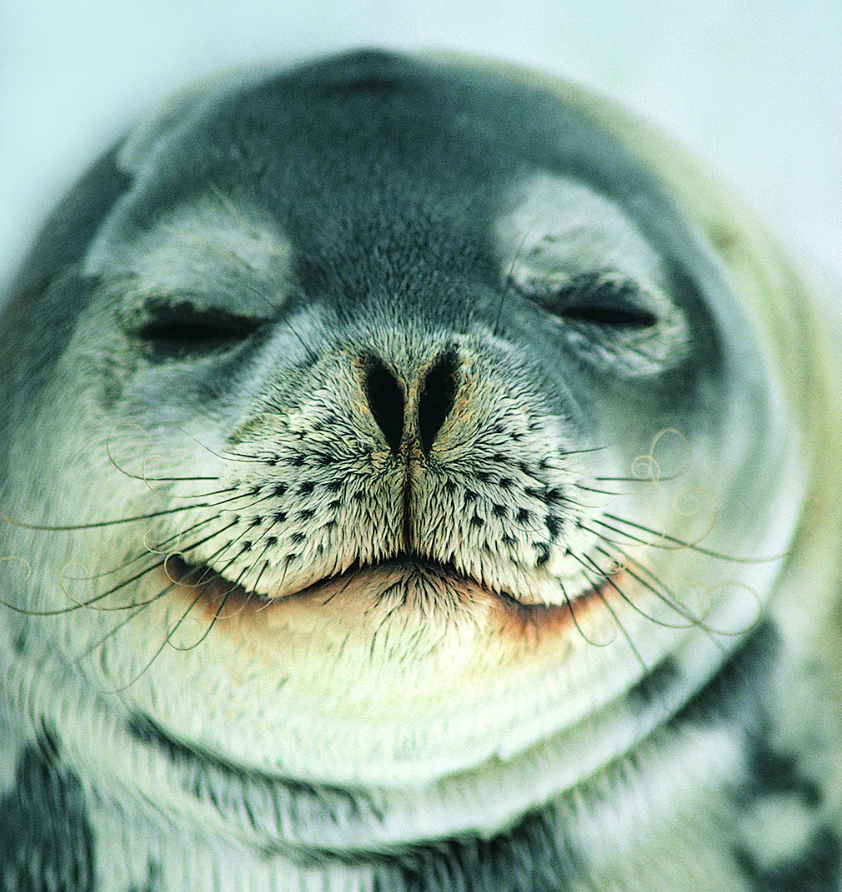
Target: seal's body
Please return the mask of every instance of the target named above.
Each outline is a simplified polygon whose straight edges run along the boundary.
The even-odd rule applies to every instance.
[[[105,156],[56,212],[13,286],[0,329],[2,667],[0,805],[3,890],[491,890],[760,892],[842,889],[840,790],[837,413],[821,337],[805,290],[777,246],[678,151],[621,112],[558,83],[479,63],[359,52],[287,71],[239,76],[180,97]]]

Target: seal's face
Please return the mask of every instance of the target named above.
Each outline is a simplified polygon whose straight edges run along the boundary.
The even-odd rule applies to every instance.
[[[710,250],[647,171],[617,142],[552,93],[463,68],[373,56],[352,56],[192,97],[128,139],[83,189],[76,251],[26,310],[37,323],[37,338],[1,333],[5,368],[23,369],[15,451],[6,456],[7,513],[17,520],[66,530],[5,529],[6,553],[27,559],[27,584],[14,560],[2,569],[27,596],[17,607],[56,614],[29,619],[48,681],[83,691],[85,722],[68,719],[64,733],[78,762],[168,802],[167,809],[205,819],[208,809],[239,837],[332,851],[361,850],[504,826],[634,747],[702,685],[756,618],[779,566],[753,559],[785,551],[797,516],[790,435],[751,325]],[[91,715],[106,728],[93,754],[83,741]],[[231,792],[228,801],[192,780],[202,770]],[[656,697],[642,696],[640,682],[660,668]],[[353,802],[354,820],[335,817]]]

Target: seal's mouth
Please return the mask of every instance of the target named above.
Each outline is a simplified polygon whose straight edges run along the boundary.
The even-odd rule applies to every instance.
[[[165,564],[165,571],[175,585],[202,589],[203,595],[212,601],[238,605],[245,600],[265,605],[277,601],[311,596],[330,584],[342,583],[351,585],[373,575],[390,574],[402,578],[407,584],[417,581],[438,582],[459,588],[469,586],[482,586],[478,581],[460,572],[453,566],[417,556],[402,555],[383,561],[367,564],[354,563],[343,572],[317,579],[294,592],[277,596],[250,591],[206,565],[190,564],[178,555],[170,555]],[[530,606],[511,592],[486,589],[488,593],[505,601]]]
[[[170,555],[163,566],[172,584],[212,609],[221,618],[233,612],[266,610],[276,605],[310,599],[328,602],[347,593],[365,589],[381,600],[390,599],[402,607],[428,610],[432,604],[467,607],[478,601],[491,602],[509,612],[533,620],[559,614],[569,618],[572,612],[571,598],[559,605],[536,600],[527,594],[489,588],[476,579],[462,573],[454,566],[418,556],[403,555],[372,564],[354,564],[343,572],[314,580],[297,591],[275,596],[250,591],[206,565],[190,564],[178,555]],[[606,590],[614,586],[613,576],[608,576],[597,584],[574,597],[578,610],[595,600],[604,599]]]

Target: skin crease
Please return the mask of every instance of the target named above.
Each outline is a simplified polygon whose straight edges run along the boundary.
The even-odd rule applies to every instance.
[[[824,449],[834,417],[808,299],[780,249],[659,136],[611,106],[541,76],[464,60],[356,53],[283,71],[243,73],[183,94],[139,126],[98,164],[51,220],[18,279],[0,325],[0,429],[15,433],[0,444],[2,690],[0,696],[0,840],[12,854],[0,874],[0,891],[369,890],[492,892],[770,892],[839,892],[842,874],[833,661],[823,637],[834,625],[835,568],[826,556],[838,532],[835,466]],[[787,826],[768,829],[777,802]]]

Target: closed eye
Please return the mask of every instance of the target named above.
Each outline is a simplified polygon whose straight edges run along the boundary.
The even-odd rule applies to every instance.
[[[658,318],[643,302],[640,288],[631,280],[601,273],[577,275],[558,288],[535,296],[538,303],[555,316],[570,321],[603,327],[623,329],[645,329],[656,325]]]
[[[158,303],[146,306],[143,321],[132,332],[133,337],[138,340],[151,358],[157,361],[176,360],[188,360],[229,350],[251,337],[259,329],[261,320],[240,316],[215,308],[203,308],[186,301],[173,304]]]
[[[638,377],[656,374],[674,366],[687,356],[690,342],[687,318],[663,290],[612,268],[570,275],[557,272],[531,276],[520,282],[510,280],[510,287],[539,307],[564,344],[592,367],[612,376]]]
[[[569,320],[587,323],[602,326],[635,328],[647,328],[656,324],[657,320],[653,314],[648,312],[615,307],[593,305],[595,306],[572,307],[566,308],[558,314]]]

